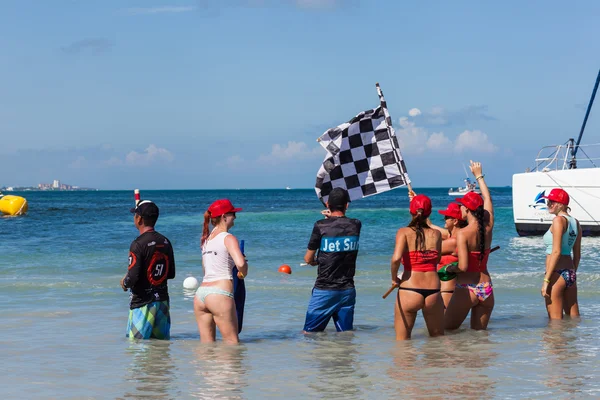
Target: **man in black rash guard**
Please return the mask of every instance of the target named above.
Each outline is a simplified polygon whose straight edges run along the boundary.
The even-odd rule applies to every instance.
[[[134,208],[130,210],[134,215],[134,224],[141,234],[132,243],[130,247],[128,271],[121,281],[121,286],[124,291],[131,289],[130,309],[126,336],[133,339],[147,339],[151,338],[170,339],[170,322],[169,300],[167,280],[175,278],[175,263],[173,251],[170,241],[166,237],[155,231],[154,227],[159,215],[159,209],[154,203],[145,199]]]
[[[309,265],[318,265],[318,274],[307,311],[304,328],[305,332],[324,331],[331,317],[333,317],[337,332],[352,330],[356,295],[354,284],[354,279],[361,226],[361,222],[356,219],[346,218],[345,213],[350,200],[347,190],[340,188],[334,188],[329,195],[327,205],[329,211],[326,218],[315,222],[304,259]]]

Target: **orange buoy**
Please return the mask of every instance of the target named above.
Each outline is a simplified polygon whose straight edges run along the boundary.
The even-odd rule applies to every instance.
[[[282,273],[291,274],[292,274],[292,271],[290,266],[285,264],[280,266],[278,272]]]

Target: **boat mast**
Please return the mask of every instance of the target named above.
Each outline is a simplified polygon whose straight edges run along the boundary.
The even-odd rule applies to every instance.
[[[575,145],[571,150],[571,154],[570,169],[574,169],[577,168],[576,159],[576,154],[581,141],[584,130],[592,107],[596,94],[600,81],[600,69],[598,74],[590,100],[587,109],[579,135],[579,136]]]

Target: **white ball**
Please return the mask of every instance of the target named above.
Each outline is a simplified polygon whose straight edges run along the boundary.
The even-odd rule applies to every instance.
[[[199,284],[198,280],[194,277],[187,277],[183,282],[183,286],[185,289],[189,289],[193,290],[197,288],[199,285]]]

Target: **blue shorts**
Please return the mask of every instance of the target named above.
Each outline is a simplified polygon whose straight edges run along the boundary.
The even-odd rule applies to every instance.
[[[148,339],[153,338],[167,340],[170,338],[170,328],[171,322],[170,318],[169,301],[156,301],[138,308],[130,310],[127,328],[126,337],[133,339]]]
[[[333,318],[337,332],[352,330],[355,304],[356,300],[356,292],[355,288],[343,290],[325,290],[314,288],[312,292],[312,296],[309,303],[304,328],[304,332],[313,332],[324,331],[331,317]]]

